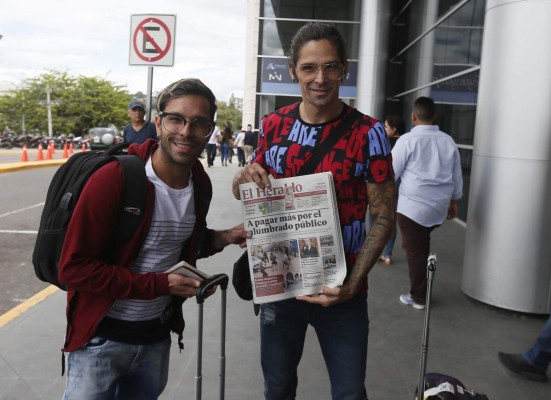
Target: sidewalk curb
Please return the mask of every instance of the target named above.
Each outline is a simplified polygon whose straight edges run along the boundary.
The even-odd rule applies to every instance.
[[[5,172],[9,172],[27,169],[36,168],[58,166],[64,164],[68,159],[53,159],[55,160],[36,161],[20,162],[4,163],[0,164],[0,173]]]
[[[5,313],[0,316],[0,328],[1,328],[37,304],[41,302],[59,290],[56,286],[50,285],[30,298],[26,300],[22,303],[16,306],[9,310]]]

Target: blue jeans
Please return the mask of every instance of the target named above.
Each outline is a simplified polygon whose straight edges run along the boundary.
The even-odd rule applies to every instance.
[[[293,299],[261,305],[260,318],[261,346],[261,361],[265,383],[265,400],[295,400],[298,381],[297,370],[303,351],[306,331],[309,324],[315,329],[329,375],[333,400],[367,400],[365,384],[369,323],[367,308],[367,294],[363,293],[346,302],[326,308]]]
[[[532,347],[524,352],[523,355],[527,361],[531,363],[535,368],[541,372],[545,373],[551,361],[551,317],[550,317]]]
[[[230,151],[229,143],[225,142],[220,145],[221,156],[221,160],[222,164],[227,163],[228,159],[229,161]]]
[[[117,399],[150,400],[158,398],[166,386],[168,377],[170,346],[170,339],[157,343],[145,345],[135,345],[116,342],[97,337],[94,337],[86,347],[73,352],[65,353],[67,369],[67,381],[63,400],[102,400]]]
[[[237,147],[237,156],[239,164],[239,166],[245,166],[245,154],[243,149],[239,147]]]

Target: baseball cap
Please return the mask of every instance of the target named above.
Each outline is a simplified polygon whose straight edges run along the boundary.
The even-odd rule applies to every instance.
[[[128,106],[128,109],[131,109],[137,107],[141,108],[141,109],[145,110],[145,106],[144,105],[141,101],[135,99],[131,101]]]

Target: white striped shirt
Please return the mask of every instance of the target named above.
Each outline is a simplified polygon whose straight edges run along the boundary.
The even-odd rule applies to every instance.
[[[150,158],[146,165],[146,172],[148,179],[155,185],[155,203],[152,221],[149,231],[131,272],[142,274],[151,272],[162,273],[178,262],[183,244],[191,235],[195,224],[195,212],[193,196],[194,190],[191,175],[187,187],[183,189],[174,189],[165,184],[162,180],[158,178],[153,169]],[[151,320],[159,317],[166,308],[170,302],[170,296],[163,296],[152,300],[122,299],[117,301],[106,315],[109,317],[129,321],[138,321]]]

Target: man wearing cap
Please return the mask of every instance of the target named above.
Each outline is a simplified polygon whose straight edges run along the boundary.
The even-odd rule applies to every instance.
[[[131,121],[123,130],[123,141],[129,143],[135,143],[140,144],[151,138],[155,140],[157,139],[156,127],[154,123],[145,120],[145,106],[138,100],[134,99],[129,104],[127,113]]]

